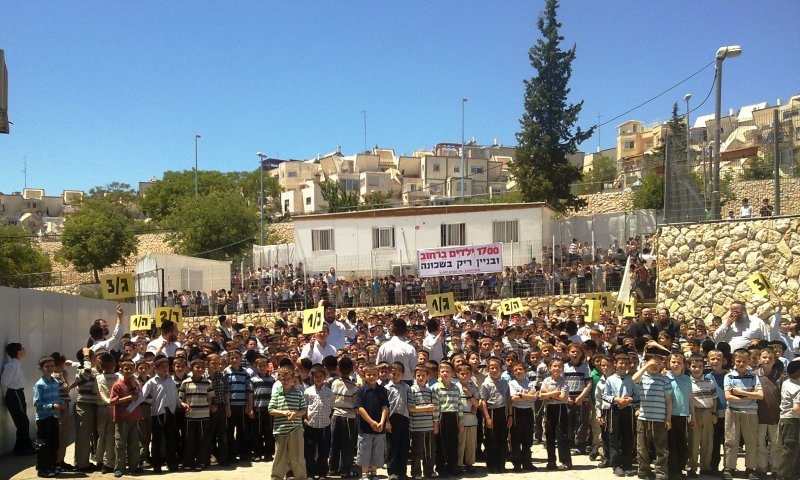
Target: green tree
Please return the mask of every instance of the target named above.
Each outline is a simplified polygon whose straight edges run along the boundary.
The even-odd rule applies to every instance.
[[[537,26],[542,36],[529,50],[529,59],[537,74],[529,80],[525,80],[524,112],[520,122],[522,130],[517,135],[518,146],[515,161],[510,164],[511,171],[519,186],[525,201],[544,201],[560,211],[579,207],[584,203],[570,192],[570,185],[581,179],[581,169],[569,163],[568,156],[577,151],[577,145],[591,137],[594,127],[585,132],[575,125],[584,102],[569,104],[566,99],[570,91],[568,85],[572,71],[571,64],[575,58],[576,46],[564,51],[560,48],[563,37],[559,35],[560,24],[556,15],[558,0],[547,0],[544,12],[538,19]]]
[[[738,177],[742,180],[755,180],[772,179],[774,176],[774,162],[770,153],[769,155],[760,156],[756,155],[746,159],[742,166],[742,171]]]
[[[161,180],[156,181],[145,193],[141,203],[145,215],[158,223],[165,218],[186,198],[194,198],[194,171],[167,171]],[[198,176],[198,186],[199,196],[204,196],[215,191],[220,191],[224,192],[237,190],[238,182],[240,176],[238,172],[226,173],[215,171],[199,171]]]
[[[174,230],[169,234],[170,240],[180,254],[220,260],[228,260],[239,255],[253,244],[260,228],[258,211],[248,204],[242,194],[234,191],[212,191],[207,194],[201,195],[196,199],[192,196],[183,198],[162,221],[163,225]]]
[[[47,256],[38,248],[34,245],[28,233],[23,227],[6,225],[1,225],[0,230],[0,285],[15,287],[33,287],[43,285],[42,281],[47,279],[51,270],[51,263]],[[28,274],[43,274],[34,276]]]
[[[655,209],[659,210],[663,208],[664,202],[664,178],[656,173],[648,173],[642,180],[643,185],[635,193],[633,205],[635,209]]]
[[[390,208],[392,205],[391,201],[392,195],[391,190],[389,193],[381,192],[374,192],[368,193],[363,196],[363,201],[359,208],[362,210],[366,210],[386,208]]]
[[[253,205],[257,210],[260,202],[261,177],[259,170],[250,171],[238,173],[238,177],[235,181],[244,197],[248,205]],[[280,198],[281,188],[277,180],[273,177],[264,172],[263,182],[264,188],[264,205],[265,215],[271,216],[281,212]]]
[[[581,184],[577,194],[587,194],[602,192],[603,183],[612,182],[617,178],[617,169],[616,160],[606,156],[601,156],[593,161],[591,170],[583,175],[583,184]]]
[[[77,212],[66,216],[62,238],[62,248],[58,256],[68,261],[80,272],[93,272],[95,280],[99,282],[98,271],[121,262],[136,251],[137,241],[132,229],[132,221],[127,214],[124,205],[102,198],[87,198],[82,204]]]
[[[670,141],[670,146],[671,158],[686,161],[685,156],[687,141],[687,127],[684,116],[679,114],[679,109],[677,101],[673,106],[671,117],[667,124],[669,135],[662,137],[662,141],[654,150],[656,156],[662,159],[666,157],[666,141]]]
[[[334,213],[336,212],[351,211],[357,209],[359,202],[359,193],[354,191],[348,192],[343,188],[339,182],[330,180],[319,183],[322,198],[328,203],[328,212]]]

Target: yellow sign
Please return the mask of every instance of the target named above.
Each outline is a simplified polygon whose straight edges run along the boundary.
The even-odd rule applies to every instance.
[[[457,312],[458,313],[462,313],[465,309],[462,303],[460,302],[455,302],[455,308]]]
[[[148,315],[132,315],[130,318],[130,331],[149,330],[152,324],[152,317]]]
[[[452,315],[456,313],[454,294],[450,291],[449,293],[439,294],[428,294],[426,297],[426,303],[431,317],[437,317],[447,315]]]
[[[773,290],[773,285],[769,281],[763,274],[759,273],[754,273],[747,281],[747,283],[755,294],[762,297],[768,297]]]
[[[135,295],[134,275],[131,273],[124,273],[126,274],[102,275],[100,277],[100,282],[103,298],[109,300],[116,300],[134,297]]]
[[[583,306],[584,321],[588,323],[597,322],[599,318],[601,307],[601,300],[585,300]]]
[[[303,323],[302,321],[303,328],[302,333],[307,334],[316,333],[321,331],[324,323],[324,306],[310,309],[303,310]]]
[[[617,317],[635,317],[635,300],[631,300],[624,302],[616,302],[615,306],[615,310]]]
[[[501,301],[501,313],[505,315],[510,315],[516,313],[522,312],[525,308],[522,300],[518,297],[514,298],[508,299]]]
[[[180,308],[160,307],[155,309],[155,323],[156,327],[160,328],[163,322],[167,320],[171,321],[177,325],[179,329],[183,329],[183,322],[182,311]]]

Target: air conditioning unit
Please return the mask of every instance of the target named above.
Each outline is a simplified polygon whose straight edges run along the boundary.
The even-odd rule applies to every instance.
[[[394,275],[395,277],[400,276],[416,275],[416,270],[417,272],[416,266],[412,265],[403,264],[402,266],[398,264],[392,264],[391,267],[391,275]]]

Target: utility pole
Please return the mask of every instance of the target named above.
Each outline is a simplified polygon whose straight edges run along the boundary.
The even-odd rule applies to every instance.
[[[779,108],[776,107],[773,111],[773,134],[774,142],[773,146],[774,164],[774,204],[773,215],[776,216],[780,215],[781,207],[780,203],[781,203],[780,193],[781,189],[780,184],[780,146],[781,134],[779,112]]]
[[[198,141],[201,137],[201,135],[197,134],[195,136],[195,170],[194,174],[195,192],[195,198],[198,199],[198,164]]]
[[[462,107],[461,124],[461,189],[460,196],[463,204],[465,196],[465,130],[464,126],[465,124],[465,105],[468,100],[467,98],[462,98],[462,102],[461,107]]]
[[[364,152],[366,153],[368,152],[367,145],[367,127],[366,110],[362,110],[360,113],[362,114],[363,118],[364,143]]]

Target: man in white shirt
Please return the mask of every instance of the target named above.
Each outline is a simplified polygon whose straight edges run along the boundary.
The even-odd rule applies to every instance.
[[[432,318],[427,321],[426,326],[428,332],[422,343],[423,348],[429,355],[429,359],[437,362],[437,363],[441,362],[444,357],[444,340],[440,322],[436,318]]]
[[[356,334],[356,330],[350,321],[355,321],[356,317],[356,311],[350,310],[347,315],[347,319],[339,320],[336,319],[336,310],[334,306],[329,304],[324,300],[319,303],[325,306],[325,322],[329,328],[329,332],[328,343],[333,346],[336,350],[342,349],[347,343],[347,338],[355,338]]]
[[[324,282],[328,285],[328,289],[331,289],[336,283],[336,277],[335,270],[332,266],[329,271],[324,277]]]
[[[163,354],[170,358],[174,358],[176,351],[180,346],[176,341],[177,339],[177,325],[173,322],[169,320],[164,320],[161,325],[161,336],[148,343],[146,351],[154,353],[156,356]]]
[[[770,334],[769,329],[760,318],[752,315],[748,315],[744,303],[739,301],[734,301],[730,307],[730,314],[726,322],[719,326],[714,333],[714,340],[717,342],[727,342],[730,346],[732,351],[742,348],[747,348],[750,344],[750,340],[754,339],[761,340],[770,340]]]
[[[118,303],[116,311],[117,317],[115,327],[110,339],[103,340],[103,330],[101,326],[96,323],[90,327],[90,337],[94,340],[93,344],[89,347],[92,351],[96,351],[102,348],[110,351],[110,350],[118,345],[123,334],[121,324],[123,311],[121,303]]]
[[[410,385],[414,377],[414,370],[418,363],[418,359],[416,349],[406,342],[405,336],[408,332],[408,328],[404,319],[395,319],[392,323],[391,328],[393,337],[380,347],[376,359],[376,364],[384,361],[390,364],[394,362],[399,362],[403,364],[405,369],[403,380]]]
[[[742,201],[742,205],[740,211],[740,218],[749,218],[753,217],[754,212],[753,208],[749,203],[749,199],[745,197]]]
[[[323,323],[322,330],[315,334],[311,341],[303,347],[300,357],[301,359],[308,358],[312,361],[312,364],[321,364],[324,358],[329,355],[333,356],[337,356],[337,349],[328,343],[329,329],[328,325]]]

